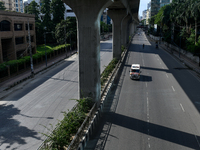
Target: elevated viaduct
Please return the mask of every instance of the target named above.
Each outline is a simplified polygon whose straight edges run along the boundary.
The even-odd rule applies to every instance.
[[[100,94],[101,89],[100,74],[100,19],[101,15],[106,8],[108,8],[108,14],[113,21],[113,58],[119,59],[121,54],[121,45],[125,45],[127,43],[129,35],[132,35],[136,29],[136,25],[139,23],[138,18],[138,14],[139,4],[140,0],[63,0],[63,2],[70,6],[75,13],[77,18],[78,36],[79,61],[79,98],[86,97],[91,97],[95,102],[99,102],[101,93]]]

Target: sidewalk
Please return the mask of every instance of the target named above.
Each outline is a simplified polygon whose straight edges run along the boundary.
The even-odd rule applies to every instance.
[[[16,76],[12,77],[9,79],[5,81],[0,83],[0,100],[4,97],[9,94],[8,90],[25,81],[32,78],[31,75],[31,70],[32,69],[28,70]],[[35,75],[36,75],[41,72],[48,69],[49,68],[55,65],[56,64],[57,64],[63,60],[77,53],[77,50],[73,50],[70,55],[70,52],[67,52],[67,55],[64,54],[56,57],[49,60],[47,60],[47,68],[46,65],[45,60],[44,62],[37,65],[33,66]],[[11,91],[12,93],[12,90]]]
[[[164,50],[171,54],[172,55],[177,59],[180,61],[186,66],[196,72],[198,77],[200,77],[200,68],[199,64],[193,61],[184,55],[182,54],[181,53],[179,58],[179,53],[176,51],[175,50],[171,51],[171,49],[166,47],[163,43],[162,41],[159,45],[158,43],[158,47],[160,47]],[[147,34],[146,36],[149,41],[156,43],[155,42],[155,40],[151,39],[151,36],[150,38]]]

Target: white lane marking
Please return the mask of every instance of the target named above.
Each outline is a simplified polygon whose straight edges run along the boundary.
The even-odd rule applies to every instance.
[[[148,146],[150,149],[150,138],[148,138]]]
[[[166,74],[167,79],[168,77],[168,75]]]
[[[196,134],[195,137],[199,147],[200,147],[200,144],[198,140]]]
[[[170,54],[164,50],[162,51],[164,52],[172,58],[178,63],[185,67],[186,66],[181,63],[180,64],[180,60],[179,62],[175,57],[170,56],[172,55]],[[200,79],[191,72],[192,71],[186,70],[192,75],[200,82]]]
[[[180,104],[181,107],[183,111],[184,113],[185,111],[181,103]]]
[[[172,86],[173,91],[175,91],[174,87]]]
[[[149,101],[147,96],[147,117],[149,120]]]
[[[146,82],[146,86],[147,88],[147,84]]]
[[[161,65],[161,62],[160,63]]]

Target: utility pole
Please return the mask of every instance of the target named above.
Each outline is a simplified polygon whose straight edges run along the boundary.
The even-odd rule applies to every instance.
[[[46,31],[44,32],[44,36],[45,48],[45,56],[46,68],[47,66],[47,59],[46,46]]]
[[[29,43],[29,47],[28,45],[29,49],[30,58],[31,70],[31,76],[34,77],[34,73],[33,64],[32,52],[31,41],[30,30],[29,21],[29,17],[28,20],[28,33]]]
[[[64,28],[65,40],[65,47],[66,57],[67,59],[67,53],[66,40],[66,23]]]

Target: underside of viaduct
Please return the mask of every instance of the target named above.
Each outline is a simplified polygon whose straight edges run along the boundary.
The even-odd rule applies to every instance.
[[[79,98],[86,97],[90,97],[96,102],[100,102],[101,91],[100,72],[100,19],[101,15],[106,8],[108,8],[108,13],[109,17],[113,20],[113,58],[119,59],[121,54],[121,45],[126,45],[128,41],[128,37],[134,33],[136,29],[136,25],[139,23],[138,18],[138,14],[139,4],[140,0],[62,0],[69,6],[70,6],[75,13],[77,18],[78,34],[78,38],[79,64]]]

